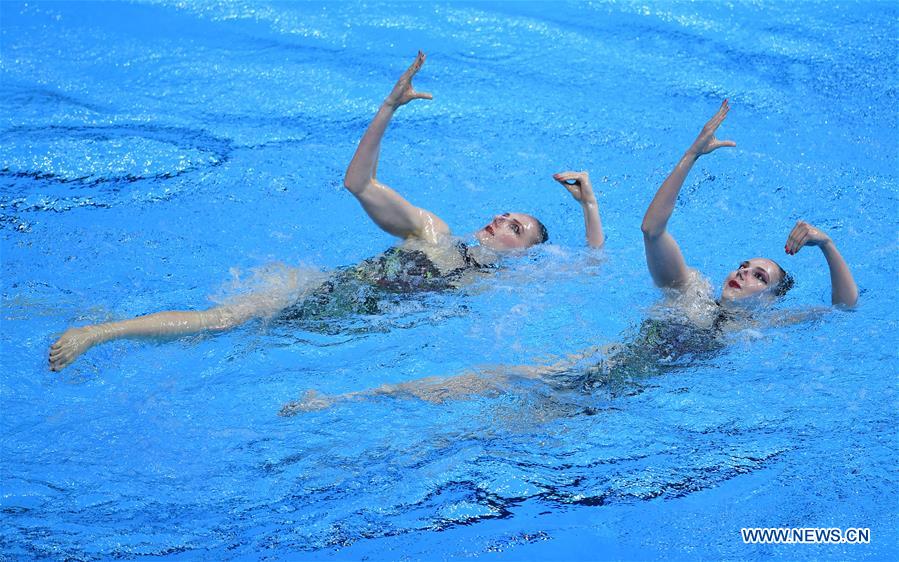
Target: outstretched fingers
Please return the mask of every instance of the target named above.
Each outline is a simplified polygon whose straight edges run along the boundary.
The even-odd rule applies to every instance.
[[[432,94],[425,92],[418,92],[414,90],[411,85],[411,78],[420,70],[426,59],[426,55],[419,49],[416,59],[412,64],[407,72],[409,75],[411,94],[412,99],[427,99],[429,100],[433,99]]]
[[[414,75],[420,70],[426,59],[426,55],[420,50],[419,50],[415,60],[413,62],[404,73],[402,77],[403,78],[411,80]]]
[[[718,111],[715,116],[719,123],[723,121],[730,109],[729,100],[725,98],[720,106]]]
[[[704,126],[690,150],[696,157],[709,153],[719,148],[726,147],[735,147],[736,143],[731,140],[718,140],[715,135],[718,128],[721,124],[729,111],[729,107],[728,100],[725,99],[716,113]]]
[[[798,221],[797,223],[788,235],[787,240],[786,238],[784,249],[786,254],[791,254],[792,247],[794,240],[794,235],[799,225]]]
[[[433,99],[432,94],[425,92],[416,92],[412,84],[412,79],[421,68],[426,58],[425,54],[419,51],[415,60],[403,74],[399,79],[390,94],[387,98],[386,102],[394,107],[398,107],[405,104],[414,99]]]
[[[719,109],[713,117],[706,123],[706,128],[716,130],[721,124],[726,117],[730,109],[728,100],[726,98],[722,103]]]

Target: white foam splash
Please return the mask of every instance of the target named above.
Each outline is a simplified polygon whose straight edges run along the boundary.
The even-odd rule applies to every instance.
[[[242,272],[238,267],[229,269],[232,279],[221,287],[220,293],[209,297],[213,302],[227,307],[238,316],[246,318],[255,317],[270,318],[285,308],[303,299],[312,291],[321,285],[328,277],[327,273],[317,268],[303,265],[294,268],[282,263],[271,263]]]

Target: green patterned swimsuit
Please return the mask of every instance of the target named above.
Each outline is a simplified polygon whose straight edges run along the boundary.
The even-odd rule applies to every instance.
[[[553,376],[553,385],[561,389],[591,391],[603,390],[615,395],[640,393],[642,387],[641,380],[647,377],[657,376],[692,365],[697,361],[713,357],[724,348],[723,324],[733,318],[727,310],[719,306],[716,316],[709,326],[700,326],[683,318],[650,318],[642,322],[636,335],[631,341],[613,347],[601,361],[587,368],[570,369]]]
[[[422,250],[395,247],[355,265],[339,268],[332,276],[303,300],[284,310],[279,317],[280,321],[309,323],[353,315],[376,315],[382,313],[384,302],[395,302],[410,294],[444,291],[457,288],[464,273],[474,270],[484,270],[490,267],[478,263],[470,254],[468,246],[458,241],[455,246],[462,258],[462,266],[448,272],[441,271]]]

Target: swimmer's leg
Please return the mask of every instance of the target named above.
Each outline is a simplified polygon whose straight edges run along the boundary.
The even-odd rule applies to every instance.
[[[608,348],[595,346],[550,365],[493,366],[450,377],[427,377],[396,384],[386,384],[375,388],[336,395],[326,395],[314,390],[309,390],[298,400],[285,404],[278,414],[286,417],[301,413],[326,409],[340,402],[366,400],[379,397],[420,400],[432,403],[443,403],[447,401],[484,396],[495,396],[507,392],[515,380],[535,380],[551,383],[555,376],[572,368],[577,362]]]
[[[279,277],[279,282],[267,289],[237,296],[226,304],[204,310],[194,311],[169,311],[156,313],[127,320],[69,329],[49,348],[49,365],[52,371],[60,371],[93,346],[113,340],[127,338],[170,338],[199,333],[226,331],[257,317],[270,317],[303,298],[321,284],[320,274],[313,275],[304,270],[288,269],[285,275]]]
[[[384,397],[411,400],[418,400],[438,404],[448,401],[484,396],[495,396],[506,392],[514,379],[537,379],[544,374],[544,368],[524,367],[495,367],[487,370],[469,372],[461,375],[446,377],[427,377],[397,384],[386,384],[375,388],[335,395],[326,395],[314,390],[309,390],[298,400],[286,404],[281,408],[279,415],[286,417],[301,413],[323,410],[341,402],[368,400],[373,398]]]
[[[306,412],[320,411],[342,402],[367,400],[378,397],[388,397],[402,399],[420,400],[432,403],[442,403],[448,400],[483,395],[496,394],[500,385],[498,380],[491,380],[475,374],[467,374],[458,376],[445,378],[429,377],[398,384],[387,384],[371,389],[334,395],[326,395],[314,390],[309,390],[298,400],[285,404],[279,412],[280,416],[287,417]]]
[[[93,346],[113,340],[127,338],[156,338],[175,337],[209,331],[222,331],[230,329],[258,315],[248,307],[236,305],[227,305],[200,311],[169,311],[156,313],[127,320],[68,329],[49,349],[49,365],[51,370],[58,371],[72,363],[75,359]]]

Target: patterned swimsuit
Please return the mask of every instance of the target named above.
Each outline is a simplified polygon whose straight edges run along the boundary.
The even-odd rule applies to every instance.
[[[733,317],[721,306],[709,326],[700,326],[685,319],[675,318],[651,318],[643,321],[635,337],[630,341],[614,348],[595,364],[585,368],[568,369],[552,376],[552,385],[560,389],[589,391],[604,390],[613,395],[634,394],[642,391],[641,379],[657,376],[691,365],[697,361],[713,357],[724,348],[723,324]]]
[[[492,266],[481,265],[472,255],[467,245],[458,241],[455,246],[461,256],[463,265],[448,272],[442,272],[422,250],[394,247],[379,255],[365,260],[357,265],[339,268],[331,277],[300,302],[285,309],[279,317],[279,321],[295,322],[320,321],[353,315],[376,315],[382,313],[382,302],[401,300],[403,295],[451,290],[457,288],[463,275],[473,270],[485,270]]]

